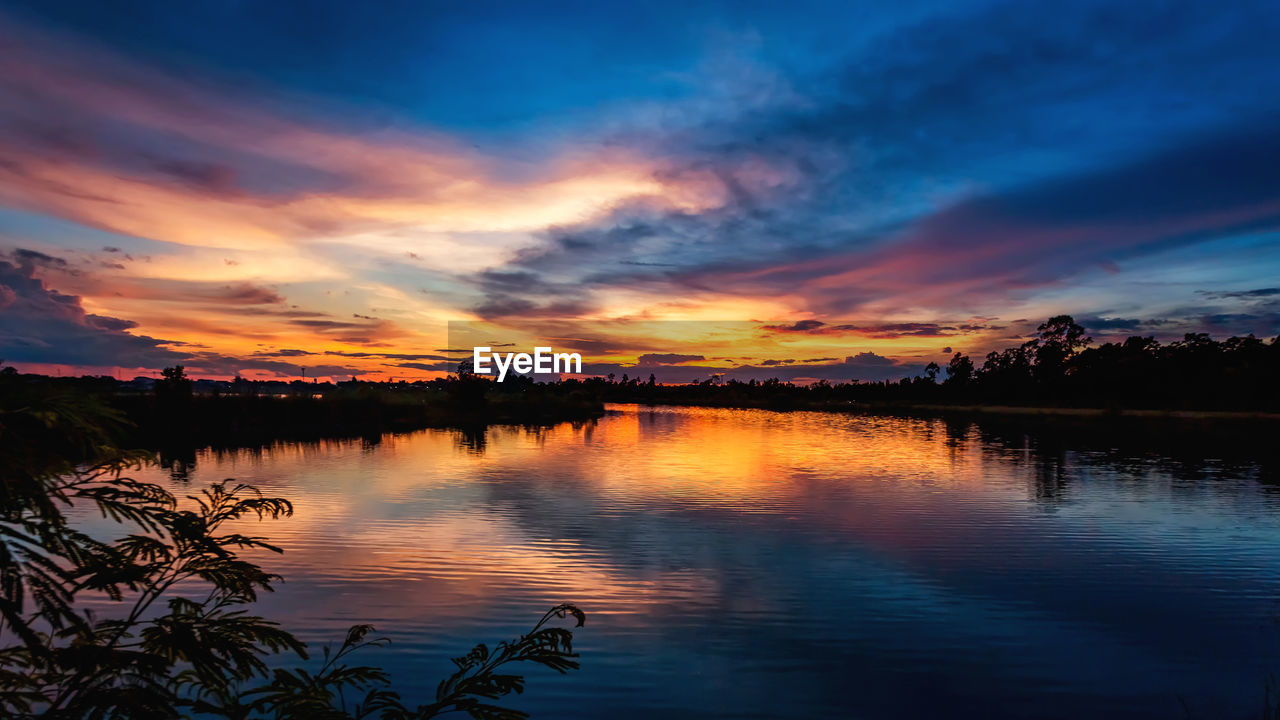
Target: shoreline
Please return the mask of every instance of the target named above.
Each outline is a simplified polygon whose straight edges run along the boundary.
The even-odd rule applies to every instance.
[[[379,437],[386,433],[401,434],[430,429],[457,430],[465,433],[496,426],[549,427],[563,423],[588,422],[605,415],[604,403],[585,402],[488,402],[465,410],[441,396],[404,401],[381,396],[347,397],[194,396],[173,407],[157,402],[151,395],[111,397],[110,405],[125,418],[124,442],[153,450],[213,448],[218,449],[262,447],[281,442],[298,442]]]
[[[918,412],[934,414],[957,414],[1014,417],[1133,419],[1190,420],[1194,421],[1235,420],[1280,421],[1280,413],[1257,411],[1180,410],[1164,409],[1071,408],[1044,406],[989,405],[946,405],[922,404],[878,407],[868,406],[868,414],[875,414],[878,409],[883,415],[898,412]]]
[[[1280,412],[1253,411],[1116,408],[1086,408],[1041,406],[860,403],[781,407],[767,405],[731,404],[634,400],[630,401],[609,401],[609,404],[630,404],[640,406],[702,407],[744,410],[767,410],[777,412],[812,412],[893,416],[910,415],[924,415],[934,417],[945,415],[976,415],[1005,418],[1120,419],[1149,420],[1210,421],[1247,421],[1280,422]]]

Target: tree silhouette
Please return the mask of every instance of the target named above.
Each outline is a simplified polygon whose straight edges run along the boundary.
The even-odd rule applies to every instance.
[[[184,366],[178,365],[173,367],[165,368],[162,372],[162,378],[157,380],[153,388],[157,398],[162,406],[177,407],[182,407],[188,404],[192,396],[193,382],[186,376]]]
[[[1053,317],[1038,327],[1039,336],[1035,351],[1036,376],[1043,382],[1050,385],[1058,384],[1069,369],[1069,362],[1077,353],[1091,342],[1091,338],[1084,335],[1084,328],[1076,323],[1070,315],[1059,315]]]
[[[943,384],[951,386],[962,387],[969,384],[973,378],[975,370],[972,360],[958,351],[951,359],[947,368],[947,377]]]
[[[930,383],[936,383],[937,377],[941,370],[940,366],[936,363],[932,361],[925,366],[925,375]]]

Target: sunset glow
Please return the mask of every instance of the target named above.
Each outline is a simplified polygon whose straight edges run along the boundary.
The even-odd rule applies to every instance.
[[[472,21],[411,5],[397,27],[340,5],[294,40],[268,39],[279,17],[217,14],[175,29],[155,11],[117,22],[20,2],[0,14],[0,216],[0,356],[25,371],[133,375],[183,363],[199,376],[428,378],[449,370],[447,322],[482,321],[510,333],[554,337],[557,322],[599,322],[601,338],[627,348],[596,355],[595,362],[634,366],[644,354],[713,355],[703,374],[732,367],[866,361],[858,369],[822,371],[835,380],[901,378],[958,350],[977,356],[1025,338],[1048,315],[1071,312],[1097,340],[1144,333],[1174,339],[1186,332],[1271,335],[1279,333],[1277,219],[1280,206],[1276,132],[1275,14],[1260,8],[1212,20],[1231,31],[1212,33],[1195,5],[1167,10],[1166,33],[1140,30],[1143,13],[1086,2],[1051,23],[976,1],[947,9],[883,7],[871,25],[838,6],[817,26],[771,9],[693,15],[675,26],[523,8],[486,28],[471,46],[453,41]],[[711,347],[643,331],[648,321],[734,322],[744,329]],[[570,25],[610,49],[607,62],[559,36]],[[541,28],[516,55],[495,37],[524,26]],[[663,55],[626,40],[631,26],[648,28]],[[980,37],[1003,33],[1007,57],[993,63]],[[229,40],[212,45],[194,37],[207,28]],[[1126,47],[1126,57],[1088,48]]]

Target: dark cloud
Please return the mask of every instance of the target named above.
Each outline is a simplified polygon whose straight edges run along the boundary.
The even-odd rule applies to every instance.
[[[638,356],[638,364],[643,365],[674,365],[688,362],[703,361],[707,358],[701,355],[666,353],[647,353]]]
[[[1171,325],[1172,321],[1168,319],[1110,318],[1099,317],[1082,317],[1078,321],[1086,330],[1108,332],[1142,332],[1164,328]]]
[[[546,279],[541,273],[528,269],[497,270],[491,269],[469,276],[468,280],[479,288],[485,299],[474,307],[472,311],[486,319],[575,317],[588,310],[588,304],[579,284],[554,282]]]
[[[152,162],[152,167],[157,173],[192,189],[215,195],[234,195],[240,193],[237,183],[237,170],[231,166],[224,163],[167,158],[155,158]]]
[[[1244,291],[1208,291],[1202,290],[1197,292],[1211,299],[1237,299],[1250,300],[1262,298],[1268,298],[1280,295],[1280,288],[1270,287]]]
[[[800,321],[787,325],[764,325],[763,329],[775,332],[796,333],[812,333],[825,331],[826,327],[826,323],[813,319]]]
[[[550,318],[571,318],[579,316],[589,310],[589,305],[580,300],[556,300],[541,302],[537,300],[501,295],[489,297],[491,298],[473,308],[474,313],[487,320],[493,320],[514,318],[519,319]]]
[[[1207,332],[1217,337],[1253,334],[1263,336],[1280,335],[1280,297],[1263,295],[1247,306],[1250,310],[1231,312],[1209,306],[1191,306],[1175,308],[1163,317],[1131,318],[1085,316],[1076,320],[1099,340],[1103,338],[1114,340],[1127,335],[1152,335],[1163,341],[1177,340],[1187,333]]]
[[[128,320],[86,313],[78,296],[64,294],[47,287],[42,280],[34,277],[32,264],[20,265],[0,260],[0,349],[7,362],[110,367],[161,367],[183,361],[187,356],[164,347],[165,341],[124,331],[137,325]],[[27,251],[25,259],[49,257]]]
[[[539,274],[529,271],[507,271],[487,270],[478,274],[475,278],[480,285],[491,292],[542,293],[552,290],[553,286],[545,281]]]
[[[554,245],[553,251],[583,254],[600,251],[623,250],[637,241],[652,237],[669,229],[669,227],[653,225],[638,219],[633,218],[628,221],[601,227],[589,225],[554,227],[547,231],[546,236]],[[550,254],[547,250],[534,248],[523,251],[517,256],[518,264],[537,268],[540,260]]]
[[[284,304],[285,298],[274,290],[249,283],[221,284],[190,281],[159,281],[141,285],[134,285],[129,292],[129,297],[171,302],[210,302],[216,305],[234,305],[251,306]],[[262,312],[261,308],[245,309],[250,315]]]
[[[109,294],[135,299],[162,302],[203,304],[214,311],[253,315],[302,313],[308,315],[316,314],[270,306],[283,306],[286,301],[280,293],[270,288],[246,282],[229,284],[225,283],[166,279],[148,279],[124,278],[74,273],[64,273],[74,276],[78,290],[88,295]]]
[[[41,252],[23,248],[17,248],[12,251],[10,255],[19,267],[25,268],[44,267],[63,269],[68,268],[68,262],[63,258],[52,256]]]
[[[217,313],[248,316],[254,317],[265,316],[288,318],[319,319],[333,317],[328,313],[317,311],[294,309],[283,309],[267,307],[229,307],[214,305],[208,305],[203,308]]]
[[[360,369],[339,365],[304,365],[254,357],[241,358],[214,353],[194,353],[184,359],[184,363],[193,375],[217,375],[226,376],[243,374],[249,371],[267,372],[281,378],[295,378],[299,377],[344,379],[362,373]]]
[[[131,320],[122,319],[92,314],[87,314],[85,317],[86,322],[92,326],[100,329],[112,331],[121,331],[137,327],[139,324]]]
[[[251,305],[284,303],[284,297],[272,290],[246,283],[232,285],[226,285],[216,289],[211,289],[208,293],[209,298],[232,303]]]
[[[453,372],[457,371],[457,361],[443,361],[432,363],[410,362],[397,363],[393,366],[396,367],[426,371]]]
[[[1218,337],[1233,335],[1241,336],[1251,334],[1267,337],[1280,335],[1280,303],[1269,303],[1250,312],[1228,312],[1212,313],[1192,318],[1184,329],[1185,332],[1206,332]]]
[[[359,323],[331,320],[305,319],[298,319],[296,320],[290,320],[291,324],[320,331],[337,330],[360,330],[369,328],[368,323]]]
[[[390,359],[401,360],[449,360],[448,356],[435,354],[417,354],[395,353],[364,352],[348,351],[325,351],[324,355],[358,358]]]
[[[1003,328],[996,326],[974,323],[947,324],[916,322],[871,324],[867,325],[855,323],[827,323],[815,320],[806,320],[783,325],[763,325],[760,329],[780,333],[792,333],[814,335],[835,335],[854,334],[881,339],[916,336],[923,337],[944,337],[964,333]]]
[[[251,357],[256,358],[289,357],[298,357],[314,355],[314,352],[298,349],[279,349],[275,350],[255,352]]]

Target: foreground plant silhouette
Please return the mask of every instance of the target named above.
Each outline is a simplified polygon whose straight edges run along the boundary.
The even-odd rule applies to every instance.
[[[482,644],[454,661],[458,670],[439,684],[434,702],[408,707],[390,687],[389,675],[379,668],[349,664],[353,652],[387,643],[367,625],[354,626],[336,652],[325,646],[319,668],[268,669],[266,657],[286,652],[308,659],[306,645],[276,623],[250,613],[249,607],[280,578],[236,554],[248,548],[282,552],[264,538],[234,532],[225,525],[241,519],[272,519],[293,514],[286,499],[265,497],[250,485],[217,483],[180,501],[161,486],[129,479],[124,473],[144,460],[139,454],[119,452],[109,441],[112,412],[88,400],[47,397],[23,398],[19,389],[0,398],[0,716],[68,718],[170,718],[180,716],[243,718],[428,718],[457,710],[485,720],[510,720],[527,715],[492,702],[524,688],[524,678],[504,671],[517,663],[535,663],[563,673],[578,667],[570,630],[549,623],[572,616],[580,627],[586,618],[577,607],[565,603],[547,611],[528,634],[490,650]],[[68,508],[93,508],[128,532],[116,541],[101,541],[75,528],[67,515]],[[105,596],[115,602],[103,618],[85,607],[85,595]]]

